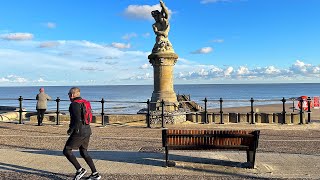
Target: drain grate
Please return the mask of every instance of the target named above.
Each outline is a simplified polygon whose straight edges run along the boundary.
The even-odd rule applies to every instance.
[[[155,153],[163,153],[164,151],[165,150],[161,147],[141,147],[139,150],[139,152]]]

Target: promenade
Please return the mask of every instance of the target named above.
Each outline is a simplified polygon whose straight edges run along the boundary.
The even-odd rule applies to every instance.
[[[201,128],[228,129],[261,129],[261,135],[256,160],[256,168],[252,169],[245,168],[246,156],[245,152],[229,151],[170,151],[169,158],[177,163],[176,167],[164,168],[163,151],[161,144],[161,128],[157,127],[150,129],[145,127],[144,123],[118,124],[113,124],[102,127],[97,124],[92,124],[93,134],[89,148],[98,170],[103,174],[103,179],[273,179],[319,179],[320,157],[320,123],[312,121],[312,124],[302,125],[272,125],[228,124],[220,125],[214,124],[208,125],[187,123],[168,126],[170,128],[187,128],[192,129]],[[72,166],[61,153],[67,137],[66,132],[68,124],[57,126],[53,124],[45,124],[45,126],[37,126],[27,122],[23,125],[1,122],[0,127],[0,179],[71,179],[75,171]],[[89,169],[76,150],[76,155],[87,170]]]

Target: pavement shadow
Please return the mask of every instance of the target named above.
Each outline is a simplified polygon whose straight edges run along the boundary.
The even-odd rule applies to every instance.
[[[30,168],[22,166],[9,164],[0,162],[0,170],[15,172],[17,173],[29,175],[36,175],[36,176],[50,179],[61,180],[65,180],[66,178],[70,178],[70,177],[64,174],[56,173],[42,170]]]
[[[163,167],[165,163],[164,162],[164,153],[156,153],[128,151],[89,151],[90,156],[94,159],[110,161],[119,162],[132,163],[136,164],[149,165]],[[194,163],[207,164],[217,165],[224,166],[245,168],[246,162],[238,162],[207,158],[199,157],[184,156],[184,155],[169,154],[169,159],[172,161],[178,161]],[[22,152],[47,155],[60,156],[64,156],[62,151],[47,150],[42,150],[23,150]],[[81,158],[79,151],[72,151],[77,158]]]
[[[119,162],[134,164],[155,166],[160,167],[164,167],[165,163],[164,162],[164,153],[148,153],[144,152],[122,151],[90,151],[89,154],[93,159],[102,160],[108,161]],[[233,171],[236,166],[240,170],[247,166],[247,163],[243,162],[236,162],[214,159],[198,157],[192,157],[188,156],[171,154],[169,156],[170,160],[174,161],[178,161],[194,163],[208,164],[227,167],[232,167]],[[175,168],[187,170],[204,172],[232,176],[237,177],[256,178],[256,176],[245,175],[238,173],[233,172],[229,172],[222,170],[208,169],[204,169],[195,167],[178,165],[173,168]],[[24,150],[23,152],[36,154],[40,154],[56,156],[64,156],[62,151],[41,150]],[[81,157],[78,151],[74,151],[74,155],[78,158],[82,158]]]

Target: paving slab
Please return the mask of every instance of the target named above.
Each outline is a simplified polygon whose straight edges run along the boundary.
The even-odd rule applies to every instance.
[[[245,168],[246,153],[234,151],[218,151],[214,152],[190,151],[170,151],[169,159],[176,162],[176,167],[164,167],[164,153],[154,153],[130,151],[89,151],[94,160],[98,170],[102,173],[109,174],[147,175],[174,175],[179,174],[202,177],[207,175],[218,177],[231,177],[268,178],[292,178],[315,179],[320,179],[319,169],[320,165],[320,155],[314,155],[294,154],[274,153],[257,153],[256,162],[256,166],[253,170]],[[63,155],[61,151],[50,150],[0,149],[0,173],[10,171],[17,172],[40,173],[63,174],[71,174],[75,171],[72,166]],[[80,162],[85,168],[89,169],[84,160],[80,158],[79,152],[75,151],[75,153]]]

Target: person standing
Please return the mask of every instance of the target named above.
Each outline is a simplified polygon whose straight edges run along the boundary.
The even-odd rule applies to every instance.
[[[86,179],[97,180],[101,179],[101,177],[97,171],[92,159],[88,153],[87,149],[89,144],[90,137],[92,133],[90,125],[85,123],[81,113],[81,104],[75,101],[82,99],[80,95],[80,89],[77,87],[72,87],[69,91],[68,95],[71,102],[69,107],[70,119],[69,130],[68,128],[67,134],[70,135],[67,141],[63,150],[63,153],[76,169],[76,173],[74,179],[74,180],[78,180],[86,174],[87,170],[83,169],[72,152],[73,149],[79,149],[80,155],[86,162],[93,173]]]
[[[45,112],[47,108],[47,101],[52,99],[51,98],[51,97],[44,92],[45,91],[43,87],[42,86],[39,90],[39,94],[37,94],[36,98],[37,102],[36,106],[37,114],[38,126],[42,126],[44,124],[42,123],[44,116]]]

